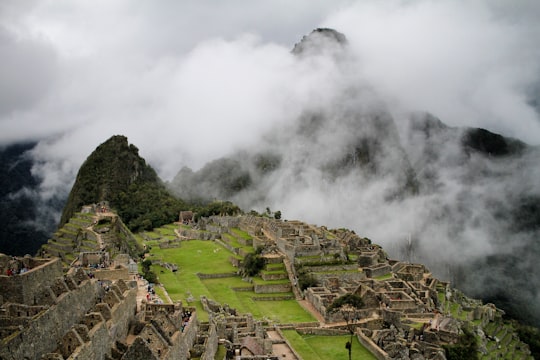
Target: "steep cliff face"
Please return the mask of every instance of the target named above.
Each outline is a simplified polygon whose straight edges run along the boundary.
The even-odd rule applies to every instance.
[[[81,206],[107,200],[111,207],[116,210],[130,229],[135,230],[157,226],[175,220],[181,203],[170,195],[153,169],[139,156],[137,147],[128,143],[127,137],[117,135],[98,146],[94,152],[88,157],[79,170],[61,217],[60,226],[66,223],[76,211],[80,211]]]

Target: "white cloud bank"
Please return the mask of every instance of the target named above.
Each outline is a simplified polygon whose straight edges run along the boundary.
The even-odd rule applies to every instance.
[[[381,103],[393,114],[401,131],[403,114],[415,110],[432,112],[449,125],[482,127],[540,145],[540,117],[531,102],[540,103],[540,54],[540,4],[534,0],[514,1],[319,1],[179,1],[86,1],[49,0],[28,2],[4,1],[0,5],[0,145],[31,139],[41,141],[33,154],[39,161],[33,172],[43,179],[42,196],[46,199],[58,193],[67,193],[82,162],[96,146],[115,134],[126,135],[164,179],[171,179],[183,165],[195,168],[238,149],[258,147],[269,128],[289,129],[304,109],[335,107],[335,96],[347,91],[359,91],[358,107]],[[271,206],[309,221],[354,227],[359,224],[377,241],[402,232],[404,237],[418,229],[418,221],[432,209],[421,205],[434,199],[425,198],[381,208],[372,202],[382,199],[385,183],[370,184],[361,192],[351,193],[354,184],[338,184],[329,195],[326,183],[308,180],[317,178],[317,172],[303,175],[307,185],[287,198],[275,192]],[[289,52],[296,41],[316,27],[331,27],[347,35],[352,54],[339,66],[329,58],[319,57],[301,62]],[[470,226],[463,238],[478,239],[469,256],[490,252],[490,240]],[[461,189],[448,176],[446,201],[460,201]],[[423,244],[427,247],[457,249],[446,236],[441,242]],[[322,139],[328,149],[336,145],[334,136]],[[438,236],[433,227],[425,229],[425,238]],[[354,214],[343,203],[357,204]],[[484,188],[476,193],[479,197],[487,195]],[[340,135],[338,126],[327,129]],[[290,178],[275,179],[284,185]],[[395,219],[402,219],[397,230]],[[438,230],[445,231],[443,222]]]

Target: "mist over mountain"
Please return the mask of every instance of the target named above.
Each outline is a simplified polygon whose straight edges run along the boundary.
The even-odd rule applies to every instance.
[[[285,218],[297,218],[334,227],[349,227],[381,244],[395,257],[426,264],[439,276],[450,280],[473,296],[504,303],[504,308],[513,315],[539,324],[540,275],[535,272],[536,257],[540,256],[539,233],[540,214],[539,210],[540,186],[537,181],[540,162],[540,149],[480,128],[449,127],[435,116],[425,113],[392,114],[383,100],[367,89],[351,86],[338,93],[329,93],[327,99],[303,110],[295,121],[274,128],[262,136],[258,144],[210,162],[197,171],[184,167],[168,185],[179,196],[187,200],[227,199],[237,203],[245,210],[269,208],[282,211]],[[302,40],[311,44],[314,40],[308,36]],[[311,33],[320,38],[321,30]],[[324,47],[328,37],[318,44]],[[330,50],[335,57],[335,43]],[[347,54],[341,54],[341,61],[345,61]]]
[[[41,245],[46,242],[50,234],[57,227],[57,218],[65,199],[55,196],[45,200],[39,196],[39,186],[42,179],[35,175],[32,170],[34,163],[29,153],[37,144],[29,142],[10,145],[0,150],[0,252],[15,255],[33,254]]]
[[[540,150],[518,140],[506,138],[483,129],[449,127],[430,114],[412,114],[402,137],[397,136],[393,119],[376,113],[341,118],[339,124],[325,116],[304,116],[298,120],[297,127],[268,134],[261,146],[263,152],[240,151],[234,155],[212,161],[199,170],[182,169],[169,185],[176,194],[187,200],[231,199],[245,210],[269,208],[282,211],[285,218],[308,219],[313,222],[335,227],[347,226],[383,245],[393,257],[427,264],[437,275],[449,280],[472,296],[495,302],[513,316],[538,324],[540,276],[535,270],[540,248],[538,240],[540,233],[540,192],[537,181]],[[336,137],[332,140],[331,124],[342,128],[332,130]],[[370,122],[379,124],[379,128],[370,127]]]
[[[40,210],[31,222],[44,225],[61,214],[56,199],[65,200],[87,155],[112,134],[125,134],[162,179],[174,184],[176,192],[190,198],[232,199],[246,210],[281,210],[285,218],[351,229],[382,244],[393,256],[424,262],[442,278],[450,279],[470,293],[512,303],[538,320],[538,275],[533,266],[537,254],[538,152],[540,125],[539,3],[529,0],[518,2],[482,0],[475,2],[449,0],[297,2],[298,6],[252,3],[231,7],[203,1],[156,4],[126,3],[93,6],[60,0],[55,2],[7,2],[0,5],[0,53],[3,59],[0,108],[0,145],[34,142],[38,144],[26,153],[32,177],[38,182],[31,193]],[[307,30],[334,28],[346,36],[345,42],[337,32],[328,37],[320,30],[293,50]],[[173,177],[182,167],[183,176]]]

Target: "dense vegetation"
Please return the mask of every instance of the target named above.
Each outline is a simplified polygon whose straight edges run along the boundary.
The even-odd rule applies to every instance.
[[[141,268],[144,278],[150,283],[158,283],[158,279],[156,274],[151,270],[152,262],[151,260],[147,259],[141,263]]]
[[[467,149],[477,151],[492,156],[503,156],[517,154],[521,153],[525,149],[526,145],[522,142],[518,140],[504,137],[481,128],[472,128],[467,130],[462,140],[463,146]]]
[[[241,271],[242,275],[251,277],[259,274],[261,270],[263,270],[266,264],[265,259],[260,255],[263,248],[258,248],[255,253],[248,253],[244,258]]]
[[[177,220],[179,211],[187,205],[170,195],[156,173],[138,154],[138,149],[133,145],[129,145],[126,136],[114,136],[98,147],[86,160],[81,167],[63,212],[60,225],[65,224],[75,212],[80,210],[81,206],[108,200],[110,205],[118,214],[132,231],[154,228]]]
[[[338,311],[344,308],[349,307],[355,309],[360,309],[364,306],[362,298],[357,295],[349,293],[337,298],[336,298],[328,308],[328,312]]]
[[[188,207],[195,212],[195,221],[202,217],[207,217],[217,215],[237,215],[242,213],[242,210],[236,205],[229,201],[212,201],[214,202],[206,203],[192,204]]]
[[[478,355],[479,354],[478,350],[477,341],[471,329],[470,329],[465,326],[462,329],[464,333],[459,337],[458,343],[454,344],[443,345],[446,355],[447,360],[475,360],[479,358]]]
[[[520,340],[528,344],[531,351],[531,355],[536,359],[540,359],[540,329],[530,326],[524,325],[517,323],[515,323]]]

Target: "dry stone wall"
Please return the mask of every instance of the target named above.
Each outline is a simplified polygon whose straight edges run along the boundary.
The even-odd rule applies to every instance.
[[[82,319],[86,313],[96,302],[97,284],[90,281],[85,281],[78,289],[62,294],[57,300],[56,304],[50,307],[48,310],[41,313],[29,323],[27,327],[4,340],[5,342],[0,351],[0,358],[7,360],[34,359],[35,354],[52,353],[58,345],[55,339],[61,339],[69,331],[71,327]]]
[[[62,265],[59,259],[55,258],[24,273],[11,276],[0,275],[0,285],[4,302],[10,302],[31,305],[35,305],[37,296],[44,291],[48,287],[53,285],[57,278],[62,277]]]

